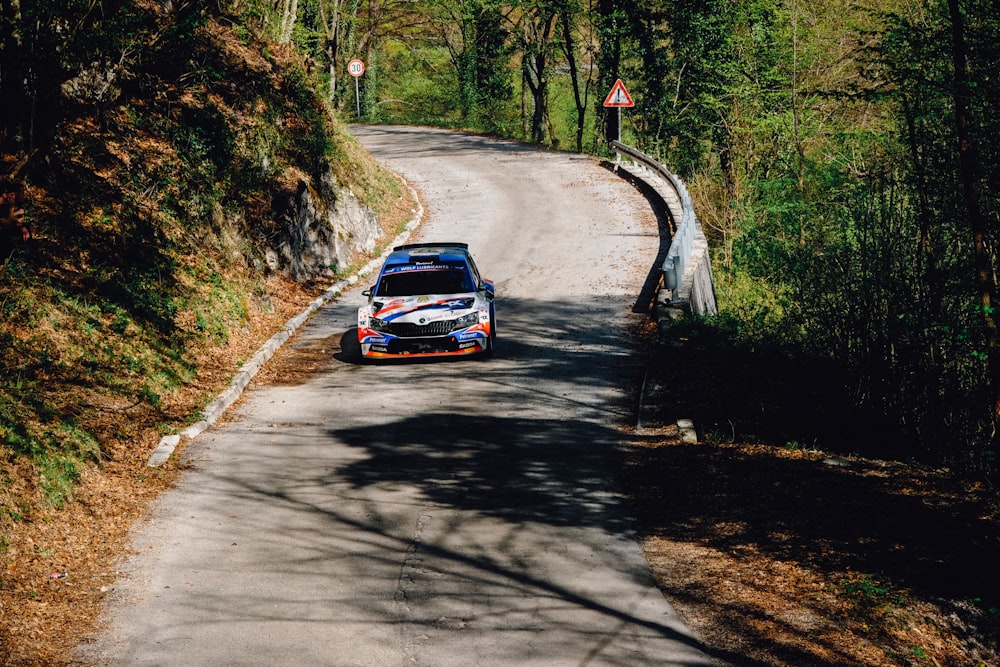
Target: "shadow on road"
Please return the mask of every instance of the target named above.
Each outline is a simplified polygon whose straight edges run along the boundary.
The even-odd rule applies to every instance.
[[[497,356],[485,363],[476,359],[356,364],[356,328],[341,332],[332,373],[321,367],[299,379],[344,402],[354,394],[385,394],[388,418],[366,413],[350,419],[351,405],[337,405],[314,413],[326,427],[291,421],[249,428],[241,452],[248,460],[236,468],[253,473],[212,478],[211,482],[233,505],[284,507],[282,525],[254,525],[261,535],[283,535],[273,566],[290,574],[308,566],[304,563],[280,563],[281,553],[309,553],[311,562],[338,562],[360,580],[373,579],[372,567],[398,579],[396,602],[359,600],[357,609],[397,623],[403,607],[406,624],[427,625],[422,631],[438,641],[461,641],[460,635],[440,626],[441,611],[419,616],[426,609],[477,607],[484,613],[509,617],[506,621],[462,617],[461,623],[495,623],[515,633],[545,627],[547,640],[534,647],[513,642],[509,652],[527,651],[525,660],[537,660],[544,649],[555,662],[580,653],[625,658],[646,643],[669,640],[690,650],[701,646],[674,617],[665,616],[616,484],[623,427],[633,419],[634,394],[621,388],[639,386],[642,371],[641,346],[628,336],[629,326],[606,315],[622,308],[619,297],[592,297],[551,301],[512,299],[498,301],[498,317],[503,331]],[[316,459],[316,445],[340,442],[335,460]],[[434,411],[393,405],[401,397],[438,404]],[[627,593],[619,596],[596,592],[618,585]],[[635,592],[650,596],[655,605],[636,603]],[[593,571],[608,579],[581,584]],[[582,618],[596,614],[603,632]],[[329,334],[313,343],[326,349]],[[422,593],[432,599],[424,605],[415,602]],[[706,664],[692,651],[692,665]],[[473,587],[451,585],[459,581],[474,583]]]

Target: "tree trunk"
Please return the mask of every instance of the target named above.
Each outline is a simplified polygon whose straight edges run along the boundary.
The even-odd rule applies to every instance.
[[[297,19],[297,0],[282,0],[282,13],[279,33],[278,42],[282,44],[287,44],[291,41],[293,29]]]
[[[918,214],[920,230],[920,240],[921,252],[926,264],[924,268],[926,286],[930,290],[923,301],[928,304],[931,314],[931,321],[936,321],[940,313],[944,297],[944,285],[936,251],[932,242],[931,233],[932,218],[929,202],[926,161],[921,155],[917,132],[916,113],[911,104],[908,95],[904,92],[902,101],[903,111],[907,126],[910,155],[912,160],[919,205]]]
[[[0,5],[0,97],[4,102],[0,107],[0,143],[7,145],[12,141],[23,139],[25,99],[21,59],[22,47],[20,30],[21,24],[21,15],[20,0],[1,0]],[[23,148],[17,145],[16,150]]]
[[[959,0],[948,0],[948,4],[952,26],[952,52],[955,78],[954,87],[955,116],[957,131],[960,171],[965,202],[974,244],[976,280],[985,326],[988,369],[992,403],[993,439],[996,440],[1000,429],[1000,346],[998,342],[998,328],[995,310],[997,301],[991,254],[987,239],[987,222],[980,205],[977,177],[979,170],[978,160],[971,136],[970,83],[968,76],[968,59],[963,20]]]
[[[339,41],[341,28],[340,24],[341,18],[341,0],[327,0],[319,4],[319,21],[322,26],[325,44],[324,52],[326,56],[329,77],[328,94],[328,99],[332,104],[335,100],[338,77],[339,50],[340,46]]]
[[[583,152],[583,137],[587,105],[586,92],[581,91],[579,69],[576,58],[576,45],[573,33],[573,22],[568,10],[565,10],[562,18],[563,38],[563,48],[566,56],[570,74],[576,110],[577,123],[576,132],[576,152]]]
[[[554,10],[548,10],[544,17],[538,17],[537,24],[532,16],[525,16],[523,30],[524,54],[522,64],[524,79],[530,89],[532,101],[530,137],[533,142],[540,143],[544,141],[547,127],[551,138],[551,125],[548,120],[548,87],[547,72],[549,51],[557,14]]]

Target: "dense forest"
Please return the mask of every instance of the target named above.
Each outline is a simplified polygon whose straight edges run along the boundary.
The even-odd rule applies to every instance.
[[[710,239],[721,316],[703,326],[735,349],[768,352],[829,370],[816,379],[839,393],[882,454],[992,474],[1000,409],[1000,354],[995,308],[1000,129],[1000,6],[980,0],[750,1],[628,0],[448,1],[392,0],[65,0],[37,4],[3,0],[0,27],[0,134],[8,184],[65,187],[75,181],[63,146],[69,118],[82,106],[93,110],[97,131],[111,131],[123,116],[122,97],[158,105],[164,93],[151,87],[161,76],[177,85],[221,85],[210,54],[199,44],[207,17],[231,25],[236,34],[275,44],[302,59],[294,82],[306,131],[283,152],[336,153],[324,135],[321,106],[326,103],[348,121],[411,123],[467,128],[600,156],[619,131],[626,142],[656,156],[687,181]],[[173,211],[233,206],[219,188],[248,192],[268,187],[254,163],[276,143],[266,123],[236,138],[211,97],[181,106],[189,128],[171,140],[194,160],[197,178],[180,191],[168,173],[145,173],[162,185]],[[158,257],[144,255],[140,265],[113,267],[124,295],[115,302],[166,327],[173,316]],[[622,79],[637,104],[618,119],[601,106],[615,79]],[[0,407],[8,438],[30,440],[13,402]],[[346,64],[354,58],[366,63],[363,76],[351,77]],[[73,248],[72,233],[54,228],[49,236]],[[33,378],[23,372],[14,381],[26,396]],[[5,285],[25,269],[7,261]],[[132,225],[146,225],[138,198]],[[822,433],[801,435],[802,442],[822,441]],[[129,246],[103,248],[128,257]],[[736,424],[731,436],[753,437]]]
[[[828,371],[813,381],[826,383],[850,405],[859,445],[896,457],[988,473],[995,471],[995,442],[1000,421],[1000,354],[995,307],[1000,175],[1000,81],[1000,5],[978,0],[751,0],[747,2],[670,0],[411,1],[249,0],[240,5],[257,16],[259,28],[306,51],[324,75],[327,96],[342,112],[372,122],[422,123],[474,129],[601,155],[620,129],[601,104],[616,78],[624,81],[637,105],[623,114],[622,138],[663,161],[688,181],[709,236],[722,316],[709,326],[734,346],[802,360]],[[347,75],[347,62],[358,57],[367,67],[359,82]]]

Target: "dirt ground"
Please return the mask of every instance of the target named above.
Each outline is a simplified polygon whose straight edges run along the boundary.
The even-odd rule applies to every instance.
[[[658,584],[717,660],[726,665],[785,665],[795,667],[836,665],[993,666],[1000,664],[997,648],[998,610],[984,596],[996,592],[994,564],[997,556],[997,504],[992,491],[976,484],[960,484],[941,471],[883,461],[837,458],[815,451],[793,451],[762,445],[719,443],[684,444],[674,433],[636,436],[627,454],[624,477],[643,538],[644,549]]]

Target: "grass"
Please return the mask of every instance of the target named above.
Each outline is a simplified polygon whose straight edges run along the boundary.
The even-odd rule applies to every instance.
[[[838,585],[838,595],[847,605],[847,614],[866,629],[871,628],[879,628],[884,629],[894,623],[895,617],[905,608],[906,600],[904,592],[896,591],[892,583],[875,574],[866,573],[864,574],[853,574],[844,578]]]

